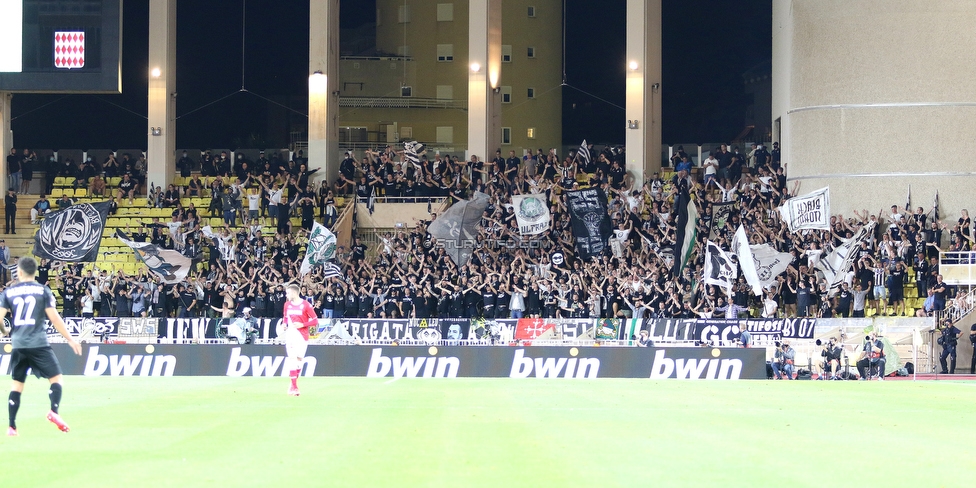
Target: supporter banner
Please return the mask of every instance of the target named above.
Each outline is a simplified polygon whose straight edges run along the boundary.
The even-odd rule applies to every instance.
[[[678,347],[674,348],[604,347],[522,347],[342,346],[309,345],[302,370],[305,376],[331,376],[411,378],[452,377],[565,378],[587,379],[602,378],[698,379],[766,379],[765,349]],[[285,351],[283,346],[225,345],[83,345],[82,356],[75,356],[66,344],[54,344],[54,348],[65,374],[92,376],[250,376],[267,377],[288,375],[284,368]],[[10,374],[10,354],[0,353],[0,374]]]
[[[852,238],[843,240],[842,244],[817,263],[816,268],[822,272],[829,286],[829,296],[834,296],[839,290],[860,248],[860,243],[868,238],[873,230],[876,223],[871,221],[858,230]]]
[[[621,324],[619,319],[599,319],[595,331],[595,338],[602,340],[617,340],[620,333],[620,328]]]
[[[731,295],[731,288],[735,281],[737,272],[737,267],[732,261],[729,255],[715,243],[711,241],[707,241],[706,246],[706,252],[704,270],[704,283],[719,286],[723,288],[730,297]]]
[[[534,194],[532,195],[516,195],[512,196],[514,210],[521,236],[534,236],[545,232],[550,229],[550,212],[544,194]]]
[[[737,202],[726,202],[722,203],[713,203],[711,206],[711,215],[708,240],[717,240],[720,231],[725,228],[726,222],[730,220],[733,214],[737,212]]]
[[[695,319],[695,336],[696,340],[706,344],[717,345],[728,345],[740,339],[741,330],[745,329],[749,331],[755,344],[763,344],[782,339],[812,339],[816,325],[818,319],[812,318],[782,319],[761,319]]]
[[[478,227],[485,209],[489,202],[489,198],[486,194],[476,191],[472,199],[457,202],[430,224],[428,231],[437,241],[438,246],[442,246],[458,267],[465,265],[473,252],[478,234]]]
[[[117,229],[116,237],[133,250],[138,260],[144,263],[150,271],[159,276],[164,283],[171,284],[179,283],[185,279],[191,266],[191,260],[174,250],[162,249],[151,243],[143,243],[131,241],[125,233]]]
[[[647,323],[647,327],[653,340],[660,341],[674,340],[675,341],[691,341],[695,340],[695,325],[696,319],[667,318],[665,319],[650,319]]]
[[[781,253],[771,246],[766,243],[761,245],[751,245],[750,248],[760,282],[763,287],[768,287],[776,284],[776,277],[786,271],[791,262],[792,258],[791,254],[787,253]]]
[[[404,141],[403,144],[404,149],[403,154],[406,161],[419,165],[420,161],[420,154],[425,153],[424,145],[417,141]]]
[[[681,185],[675,200],[676,224],[675,230],[674,261],[672,271],[674,276],[680,276],[694,249],[697,238],[697,227],[698,219],[697,208],[687,188]]]
[[[300,275],[307,275],[315,266],[326,266],[325,278],[337,277],[341,276],[341,272],[337,266],[329,261],[335,258],[337,245],[335,235],[325,227],[317,222],[313,222],[313,228],[309,235],[305,256],[300,267]]]
[[[755,260],[747,239],[744,227],[740,224],[736,232],[732,242],[732,251],[737,257],[739,267],[742,273],[752,288],[754,295],[758,296],[762,296],[762,284],[759,278]]]
[[[524,341],[524,345],[531,345],[531,341],[538,340],[550,340],[556,338],[556,324],[552,321],[545,319],[536,319],[526,318],[524,319],[518,319],[516,323],[516,328],[514,336],[516,340]]]
[[[778,209],[791,232],[806,229],[830,229],[830,222],[829,187],[825,187],[809,194],[789,199]]]
[[[46,214],[41,223],[34,243],[33,254],[38,258],[70,262],[92,262],[96,260],[103,232],[110,208],[110,201],[91,204],[87,203],[74,205],[64,209]]]
[[[612,225],[607,209],[607,200],[605,192],[601,188],[565,192],[567,204],[571,217],[572,231],[576,241],[577,249],[583,260],[588,260],[602,253],[612,232]]]

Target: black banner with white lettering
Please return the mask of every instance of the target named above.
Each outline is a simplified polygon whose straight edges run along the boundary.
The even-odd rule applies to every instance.
[[[813,339],[817,318],[771,319],[759,318],[757,319],[695,319],[695,340],[708,344],[717,345],[726,345],[739,340],[742,329],[747,329],[752,337],[753,342],[759,346],[783,339]]]
[[[565,192],[566,201],[571,217],[572,232],[576,242],[577,249],[582,259],[587,260],[602,253],[612,233],[612,225],[607,208],[607,198],[605,193],[601,188]]]

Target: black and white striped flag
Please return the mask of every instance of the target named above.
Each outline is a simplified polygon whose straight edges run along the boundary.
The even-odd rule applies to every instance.
[[[417,141],[407,141],[403,143],[404,147],[404,158],[414,164],[419,164],[420,160],[419,154],[423,151],[424,145]]]
[[[323,273],[324,279],[338,278],[342,278],[341,268],[337,265],[333,263],[326,263],[323,267]]]
[[[16,264],[11,265],[7,266],[8,272],[9,270],[10,280],[13,281],[17,281],[19,277],[18,270],[18,268]]]
[[[578,153],[579,157],[585,165],[589,165],[591,161],[590,153],[588,147],[586,140],[584,139],[579,148]]]

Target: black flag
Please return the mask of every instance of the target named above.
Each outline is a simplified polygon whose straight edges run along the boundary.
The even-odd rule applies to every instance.
[[[599,188],[565,192],[567,204],[571,217],[572,230],[576,243],[577,249],[582,259],[587,260],[603,252],[612,233],[612,225],[607,208],[608,201],[605,192]]]
[[[46,215],[36,235],[33,252],[38,258],[68,262],[92,262],[96,260],[100,244],[110,208],[110,201],[91,204],[78,204]]]

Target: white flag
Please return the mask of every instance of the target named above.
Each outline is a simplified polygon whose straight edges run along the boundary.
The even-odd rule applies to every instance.
[[[301,275],[308,274],[314,266],[331,264],[328,262],[334,258],[337,246],[336,236],[330,231],[318,222],[314,222],[306,248],[306,255],[301,265],[300,272]],[[326,266],[326,272],[328,277],[340,275],[336,266]]]
[[[748,283],[751,285],[754,295],[758,296],[762,296],[762,284],[758,275],[756,264],[751,251],[744,227],[740,224],[734,236],[732,243],[732,250],[737,256],[739,266]]]
[[[787,200],[784,205],[778,208],[783,219],[787,224],[791,232],[806,229],[822,229],[826,230],[830,228],[829,186],[811,193]]]
[[[822,272],[829,285],[829,295],[832,296],[837,293],[860,248],[860,242],[864,241],[870,234],[875,226],[875,222],[870,222],[858,230],[852,238],[844,240],[841,245],[837,247],[817,264],[816,268]]]
[[[723,287],[728,295],[731,296],[731,289],[736,276],[736,268],[729,255],[715,243],[711,241],[707,241],[704,271],[704,283]]]
[[[750,248],[760,282],[764,288],[776,284],[776,277],[786,271],[792,260],[792,255],[788,253],[782,253],[766,243],[761,245],[751,245]]]
[[[550,229],[550,212],[544,194],[535,194],[531,195],[516,195],[512,196],[513,208],[517,221],[521,236],[531,236],[543,233]]]

